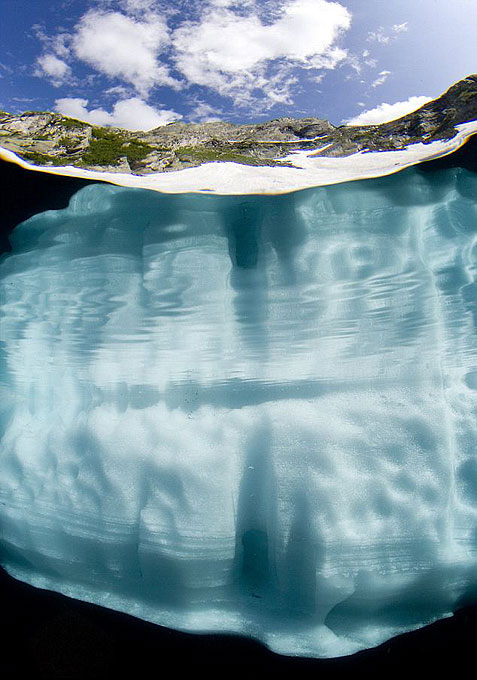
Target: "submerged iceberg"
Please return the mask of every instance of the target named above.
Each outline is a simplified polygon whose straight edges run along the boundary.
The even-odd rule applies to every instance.
[[[11,236],[12,250],[0,259],[1,338],[0,558],[7,571],[24,581],[181,630],[236,632],[260,639],[277,653],[328,657],[352,653],[450,614],[460,603],[477,600],[476,326],[477,322],[477,175],[459,167],[426,174],[416,167],[388,177],[328,186],[277,196],[165,195],[146,190],[95,184],[76,192],[67,209],[44,212],[19,225]]]

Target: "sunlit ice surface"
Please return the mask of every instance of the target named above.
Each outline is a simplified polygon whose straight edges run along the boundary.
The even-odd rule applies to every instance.
[[[388,177],[319,188],[280,196],[230,196],[172,195],[100,184],[81,189],[65,210],[40,213],[17,227],[11,236],[12,250],[0,260],[1,338],[0,558],[7,571],[22,580],[181,630],[235,632],[259,639],[279,653],[320,657],[347,655],[450,614],[460,603],[477,599],[476,323],[477,319],[477,175],[459,168],[425,174],[413,168]]]

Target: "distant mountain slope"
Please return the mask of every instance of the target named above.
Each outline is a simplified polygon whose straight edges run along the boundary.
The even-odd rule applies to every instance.
[[[132,173],[142,175],[154,172],[170,172],[212,161],[228,161],[251,165],[283,165],[285,161],[280,160],[295,150],[316,150],[316,155],[331,157],[345,156],[361,151],[384,151],[403,148],[417,142],[430,143],[437,140],[452,138],[456,133],[456,125],[477,119],[477,73],[457,82],[439,97],[413,112],[393,121],[379,125],[337,127],[325,120],[314,118],[297,119],[281,118],[258,124],[237,125],[225,122],[216,122],[192,124],[174,123],[146,132],[132,132],[116,128],[99,127],[54,113],[32,111],[17,115],[0,112],[0,146],[12,151],[33,164],[50,166],[69,165],[90,169]]]

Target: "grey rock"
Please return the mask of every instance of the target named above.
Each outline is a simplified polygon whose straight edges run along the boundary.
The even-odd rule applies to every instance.
[[[49,112],[27,112],[17,115],[0,112],[0,145],[13,151],[30,162],[40,165],[70,165],[97,170],[132,173],[142,175],[154,172],[171,172],[213,161],[228,161],[252,165],[291,165],[281,160],[295,150],[310,150],[317,156],[342,157],[361,151],[386,151],[400,149],[417,142],[430,143],[437,140],[452,138],[457,132],[455,125],[477,119],[477,75],[473,74],[456,83],[442,95],[414,112],[393,121],[379,125],[355,126],[334,126],[328,121],[314,117],[298,119],[284,117],[262,123],[237,125],[229,122],[218,121],[192,124],[176,122],[145,132],[132,132],[115,128],[102,128]]]

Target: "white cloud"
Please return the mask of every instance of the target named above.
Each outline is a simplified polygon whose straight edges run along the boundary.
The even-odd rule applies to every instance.
[[[390,30],[393,35],[389,35],[389,28],[387,31],[384,26],[380,26],[376,31],[372,31],[368,32],[367,39],[368,42],[376,42],[382,45],[386,45],[393,41],[397,39],[397,35],[403,32],[408,32],[408,22],[404,22],[400,24],[396,24],[392,25]]]
[[[228,7],[232,5],[233,4],[233,0],[209,0],[209,4],[214,6],[221,7]]]
[[[90,10],[80,20],[73,37],[72,44],[75,55],[99,71],[111,77],[117,77],[133,85],[139,94],[146,96],[151,88],[156,85],[178,86],[177,81],[172,78],[166,65],[158,63],[157,56],[168,46],[170,39],[167,24],[162,18],[155,14],[147,14],[145,21],[137,21],[118,12],[106,12],[99,10]]]
[[[362,56],[364,61],[363,63],[367,66],[374,68],[377,66],[377,60],[371,56],[370,52],[367,49],[362,52]]]
[[[369,42],[377,42],[384,45],[390,43],[390,37],[384,32],[384,28],[380,27],[377,31],[372,31],[368,33],[367,40]]]
[[[349,54],[339,46],[339,38],[351,26],[351,14],[341,2],[325,0],[241,0],[190,0],[197,19],[187,20],[165,0],[96,0],[95,7],[83,14],[70,34],[61,29],[56,35],[47,35],[40,25],[35,27],[37,38],[43,43],[45,54],[37,61],[37,75],[49,76],[56,85],[72,78],[71,67],[76,59],[90,65],[95,71],[95,76],[104,75],[113,79],[105,93],[115,94],[111,87],[127,88],[117,93],[124,100],[135,95],[141,100],[146,100],[152,88],[162,85],[176,89],[193,85],[205,86],[224,96],[232,96],[237,106],[246,105],[262,112],[275,104],[291,104],[293,91],[298,82],[297,69],[310,71],[310,83],[323,75],[324,71],[343,63]],[[170,62],[184,78],[181,83],[171,73]],[[174,15],[175,28],[167,22]]]
[[[11,67],[4,64],[0,62],[0,69],[6,73],[10,75],[14,73],[14,69]]]
[[[112,126],[119,127],[129,130],[149,130],[181,118],[182,116],[171,110],[158,110],[137,97],[119,101],[114,105],[111,113],[101,108],[87,110],[88,100],[81,98],[61,98],[56,100],[55,108],[59,113],[100,126]]]
[[[61,58],[66,58],[70,55],[69,44],[71,36],[67,33],[61,32],[55,35],[50,35],[46,33],[43,27],[39,24],[33,24],[32,29],[33,33],[38,40],[43,46],[45,52],[52,53]]]
[[[358,75],[360,75],[362,71],[362,64],[360,59],[357,55],[349,54],[348,54],[346,58],[345,63],[350,66],[351,69]],[[351,77],[346,78],[350,80]]]
[[[173,39],[176,65],[190,83],[211,87],[223,95],[235,96],[237,104],[249,100],[255,90],[261,90],[272,101],[289,102],[290,88],[294,81],[291,71],[296,66],[320,69],[332,69],[345,58],[346,52],[338,47],[336,43],[342,32],[349,28],[352,16],[342,4],[323,0],[294,0],[287,3],[273,21],[265,24],[261,21],[256,9],[238,13],[229,7],[229,2],[216,1],[203,12],[200,21],[186,22],[174,32]],[[276,60],[276,68],[272,74],[265,69]]]
[[[385,70],[384,70],[379,73],[378,78],[376,78],[372,84],[372,87],[375,88],[380,86],[383,85],[391,74],[391,71]]]
[[[120,85],[116,86],[113,86],[104,90],[104,94],[110,96],[117,98],[125,99],[129,98],[133,96],[133,92],[131,92],[131,88]]]
[[[408,31],[408,22],[404,22],[400,24],[394,24],[392,27],[393,32],[397,33],[406,32]]]
[[[64,61],[53,54],[44,54],[37,59],[37,65],[34,71],[34,75],[40,77],[48,77],[56,88],[60,86],[71,76],[71,68]]]
[[[128,13],[145,12],[154,10],[156,4],[156,0],[121,0],[120,4],[123,9]]]
[[[407,101],[400,101],[393,104],[383,103],[372,109],[363,112],[353,118],[346,121],[348,125],[372,125],[390,121],[401,117],[419,108],[431,100],[431,97],[421,96],[411,96]]]
[[[67,33],[60,33],[52,38],[52,48],[56,55],[61,58],[68,58],[70,55],[70,51],[69,47],[70,37]]]
[[[223,112],[221,110],[214,107],[202,101],[194,102],[194,107],[192,111],[188,116],[188,119],[192,122],[210,122],[214,121],[221,120],[220,116]]]

